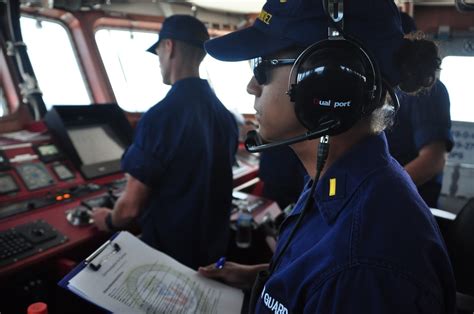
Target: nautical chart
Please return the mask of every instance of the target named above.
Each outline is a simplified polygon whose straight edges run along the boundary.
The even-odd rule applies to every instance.
[[[198,284],[188,276],[175,270],[168,266],[157,264],[139,266],[132,270],[125,279],[124,284],[111,290],[108,295],[119,301],[128,303],[130,306],[137,307],[147,313],[211,313],[215,312],[215,304],[213,307],[207,300],[212,298],[212,296],[207,296],[205,292],[201,290]]]
[[[79,272],[69,281],[68,288],[82,297],[114,313],[180,313],[184,314],[193,313],[240,313],[243,298],[243,294],[240,290],[229,287],[201,276],[194,271],[166,255],[151,248],[127,232],[122,232],[93,259],[94,267],[86,267]]]

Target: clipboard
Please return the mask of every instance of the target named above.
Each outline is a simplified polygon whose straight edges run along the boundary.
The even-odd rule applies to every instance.
[[[95,251],[91,255],[81,262],[72,270],[64,277],[58,282],[59,286],[68,290],[70,290],[68,287],[70,280],[83,270],[84,268],[89,266],[93,269],[98,270],[102,264],[94,264],[94,262],[105,250],[109,246],[114,244],[112,241],[120,234],[120,231],[112,235],[109,240],[108,240],[103,244]],[[120,251],[120,245],[119,248]],[[99,265],[99,267],[96,266]]]
[[[200,313],[240,313],[242,305],[243,295],[241,290],[227,286],[219,282],[201,276],[194,270],[180,263],[171,257],[151,247],[127,231],[121,231],[116,233],[108,240],[58,282],[58,285],[108,312],[119,313],[145,313],[151,311],[161,313],[177,312],[189,314]]]

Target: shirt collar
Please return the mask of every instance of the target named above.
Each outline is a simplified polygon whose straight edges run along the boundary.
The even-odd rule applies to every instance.
[[[340,212],[345,206],[353,194],[366,178],[373,172],[391,162],[391,158],[389,154],[386,138],[383,132],[381,134],[369,136],[357,144],[335,162],[320,179],[317,185],[314,195],[316,205],[327,224],[331,224],[337,217]],[[304,189],[305,193],[300,196],[300,200],[306,199],[310,187],[313,181],[309,181]],[[292,215],[299,214],[302,210],[303,205],[290,214]]]
[[[199,82],[203,84],[207,84],[208,83],[207,80],[202,79],[199,77],[185,77],[187,78],[183,78],[175,82],[172,86],[172,88],[177,87],[182,85],[191,84],[196,84],[196,82]]]

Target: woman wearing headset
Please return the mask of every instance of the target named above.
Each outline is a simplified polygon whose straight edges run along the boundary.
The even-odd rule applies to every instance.
[[[260,145],[255,139],[249,150],[290,143],[309,175],[316,178],[306,186],[294,210],[282,224],[276,252],[269,265],[242,265],[229,262],[220,270],[211,265],[199,269],[200,274],[248,290],[256,278],[249,310],[262,313],[455,313],[455,282],[446,249],[434,219],[405,171],[389,154],[383,131],[393,117],[393,111],[384,105],[387,91],[407,79],[413,84],[413,75],[397,55],[415,53],[417,49],[428,49],[436,65],[436,47],[428,42],[403,40],[398,9],[391,0],[370,0],[344,1],[332,1],[328,4],[313,0],[268,0],[253,26],[207,42],[206,49],[212,56],[225,61],[237,61],[259,57],[247,90],[254,95],[260,136],[271,144]],[[419,87],[432,83],[437,65],[416,83]],[[328,32],[332,39],[312,46],[300,54],[304,48],[328,38]],[[341,39],[341,35],[357,39],[349,42]],[[329,26],[328,13],[336,18]],[[331,135],[323,138],[318,149],[318,139],[322,135]],[[338,20],[343,12],[343,24]]]

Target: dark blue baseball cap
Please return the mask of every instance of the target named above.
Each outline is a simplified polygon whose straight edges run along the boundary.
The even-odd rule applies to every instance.
[[[327,39],[328,27],[328,18],[324,11],[321,0],[267,0],[261,12],[252,26],[206,42],[205,47],[208,53],[217,59],[225,61],[239,61],[272,54],[289,47],[296,46],[306,47],[316,42]],[[344,2],[344,31],[359,40],[368,51],[374,56],[385,78],[393,84],[399,83],[399,72],[394,61],[394,56],[402,42],[403,36],[398,8],[392,0],[350,0]]]
[[[204,42],[209,39],[209,35],[207,29],[203,23],[195,17],[188,15],[174,15],[165,19],[162,25],[161,31],[159,33],[157,42],[147,49],[147,51],[156,54],[156,49],[161,39],[173,39],[182,41],[197,47],[204,48]]]

